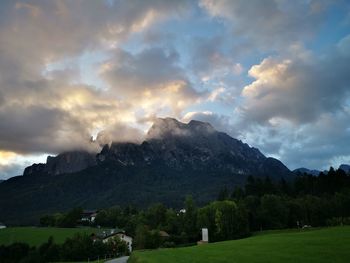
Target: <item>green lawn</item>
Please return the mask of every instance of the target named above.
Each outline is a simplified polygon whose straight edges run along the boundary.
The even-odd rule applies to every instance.
[[[133,263],[170,263],[174,262],[179,263],[203,263],[207,262],[214,263],[253,263],[257,262],[262,263],[299,263],[303,262],[308,263],[344,263],[350,262],[350,227],[335,227],[297,232],[292,231],[273,233],[268,233],[254,236],[249,238],[238,240],[221,242],[198,246],[182,248],[166,249],[162,249],[150,251],[134,251],[128,262]]]
[[[18,242],[24,242],[30,245],[35,246],[39,245],[47,241],[50,236],[53,236],[56,243],[63,243],[67,237],[72,237],[76,233],[89,233],[87,234],[95,233],[102,230],[99,229],[86,227],[87,228],[64,228],[42,227],[10,227],[5,229],[0,229],[0,245],[7,245],[17,241]]]

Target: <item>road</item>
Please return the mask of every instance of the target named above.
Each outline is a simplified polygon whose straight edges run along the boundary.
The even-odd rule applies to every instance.
[[[106,263],[126,263],[129,257],[127,256],[123,257],[122,257],[110,260],[105,262]]]

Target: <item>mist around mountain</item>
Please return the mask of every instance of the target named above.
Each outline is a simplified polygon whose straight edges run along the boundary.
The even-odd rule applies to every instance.
[[[246,178],[250,175],[261,177],[269,176],[272,180],[289,179],[295,177],[284,164],[277,159],[266,157],[258,150],[222,132],[217,131],[208,123],[196,121],[191,121],[187,124],[170,118],[156,120],[142,143],[116,142],[105,145],[98,155],[80,151],[66,152],[54,157],[48,157],[46,164],[35,164],[26,168],[23,175],[11,178],[0,185],[0,220],[10,224],[35,223],[40,216],[52,212],[62,211],[75,207],[93,209],[118,205],[122,206],[130,204],[141,207],[146,207],[150,204],[160,202],[172,207],[181,207],[186,195],[192,195],[200,205],[216,198],[218,191],[224,187],[232,188],[245,183]]]

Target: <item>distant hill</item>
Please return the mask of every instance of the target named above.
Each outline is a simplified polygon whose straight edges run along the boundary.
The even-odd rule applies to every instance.
[[[230,189],[235,185],[243,185],[248,175],[261,176],[269,176],[273,179],[291,179],[293,175],[286,166],[277,159],[265,157],[260,151],[222,132],[217,131],[208,123],[193,121],[186,124],[170,118],[157,119],[149,131],[146,138],[141,144],[129,143],[114,143],[104,146],[101,152],[94,156],[85,152],[75,152],[63,153],[55,157],[50,157],[46,164],[35,164],[25,169],[24,175],[12,178],[0,185],[0,220],[8,224],[35,223],[40,215],[69,209],[78,206],[89,209],[120,205],[133,204],[139,206],[146,206],[155,202],[162,202],[173,207],[181,207],[185,196],[191,194],[198,203],[203,203],[216,198],[219,190],[226,186]]]
[[[298,168],[292,171],[294,172],[292,173],[297,174],[304,174],[304,173],[316,176],[318,176],[321,172],[325,173],[329,172],[327,170],[323,171],[317,170],[312,170],[305,168]],[[346,164],[341,164],[338,169],[341,169],[347,173],[350,173],[350,165]]]
[[[339,167],[339,169],[341,169],[347,173],[350,173],[350,165],[346,164],[341,164]]]
[[[316,176],[317,176],[322,172],[318,170],[312,170],[305,168],[298,168],[294,170],[293,169],[293,173],[300,174],[305,174],[303,173],[310,174]]]

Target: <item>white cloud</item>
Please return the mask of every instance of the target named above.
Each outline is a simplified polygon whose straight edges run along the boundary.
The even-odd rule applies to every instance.
[[[200,93],[193,88],[186,75],[184,70],[178,64],[178,53],[171,51],[167,51],[160,48],[143,49],[141,52],[134,54],[119,49],[114,52],[114,56],[104,63],[101,67],[101,75],[106,81],[110,87],[110,93],[115,94],[120,98],[125,99],[135,108],[141,109],[145,111],[145,115],[151,115],[157,113],[167,113],[178,117],[183,109],[190,105],[200,101],[204,93]]]
[[[342,56],[346,57],[350,57],[350,35],[347,35],[347,36],[340,40],[338,44],[337,45],[338,49]]]
[[[232,1],[228,0],[217,1],[213,0],[200,0],[200,6],[206,10],[211,16],[220,18],[228,21],[227,26],[232,28],[233,36],[244,38],[243,45],[252,44],[257,48],[268,49],[278,49],[283,48],[293,42],[307,39],[312,37],[321,24],[325,7],[329,5],[329,1],[295,1],[291,2],[287,0],[267,0],[263,1],[257,0],[253,0],[249,1],[241,0]]]
[[[289,1],[285,0],[249,1],[223,1],[201,0],[200,5],[205,12],[189,1],[161,1],[157,0],[103,1],[86,0],[64,1],[23,0],[15,1],[6,0],[1,3],[0,22],[0,152],[12,152],[16,154],[53,153],[78,148],[96,150],[97,144],[90,144],[90,135],[100,132],[99,140],[136,140],[143,136],[137,128],[144,130],[155,116],[192,118],[212,122],[213,126],[234,136],[245,136],[250,143],[257,144],[269,154],[277,154],[289,162],[296,163],[297,149],[308,146],[315,158],[308,157],[315,164],[350,154],[340,146],[327,154],[317,156],[316,151],[331,145],[323,139],[327,136],[336,136],[345,140],[329,140],[335,144],[344,144],[348,130],[347,126],[340,126],[340,133],[316,136],[314,142],[309,144],[313,125],[324,130],[326,126],[347,122],[346,108],[349,103],[349,36],[345,37],[329,51],[314,53],[303,48],[304,43],[311,40],[324,20],[324,11],[328,1]],[[100,71],[93,74],[96,81],[87,80],[86,74],[81,67],[82,55],[89,53],[103,54],[106,59],[101,58],[94,61],[104,61]],[[13,171],[13,162],[24,160],[7,158],[1,165],[0,170]],[[245,69],[253,63],[249,73],[254,80],[246,85]],[[288,146],[284,141],[295,141],[291,146],[291,154],[286,154]],[[259,63],[253,60],[262,55],[267,58]],[[327,124],[326,119],[333,116],[336,122]],[[103,88],[91,86],[87,83],[103,84]],[[202,37],[191,37],[194,32]],[[266,135],[269,140],[263,140],[262,135]],[[315,146],[318,139],[321,147]],[[95,65],[90,64],[90,72]]]
[[[187,12],[187,1],[106,1],[50,1],[32,0],[30,1],[3,1],[0,13],[0,86],[0,150],[14,151],[18,153],[39,152],[50,152],[55,153],[66,150],[80,148],[93,150],[97,147],[90,143],[90,136],[94,131],[117,126],[124,126],[136,119],[128,101],[124,101],[88,85],[77,83],[80,74],[77,61],[81,55],[88,50],[106,50],[113,44],[125,42],[129,35],[146,29],[158,22]],[[70,69],[47,71],[48,66],[66,60],[71,59]],[[178,84],[180,90],[185,90],[188,85],[176,83],[172,86],[175,90]],[[180,98],[176,103],[181,104]]]
[[[322,56],[312,56],[309,52],[303,51],[295,53],[287,58],[279,57],[270,57],[265,59],[259,64],[252,67],[249,71],[249,75],[255,79],[252,83],[244,87],[242,95],[245,100],[242,109],[247,119],[261,123],[266,122],[275,117],[283,118],[298,123],[305,123],[317,120],[320,115],[327,112],[334,112],[341,111],[346,104],[349,93],[350,75],[347,73],[350,60],[339,53],[338,49],[335,48]]]

